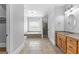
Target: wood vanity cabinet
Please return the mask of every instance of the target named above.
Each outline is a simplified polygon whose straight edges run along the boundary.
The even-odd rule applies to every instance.
[[[56,44],[64,53],[69,54],[79,54],[79,40],[75,38],[74,39],[72,35],[72,37],[68,35],[66,35],[60,32],[57,32],[56,35]]]
[[[66,36],[62,35],[61,33],[57,33],[57,38],[56,43],[59,48],[65,53],[66,53]]]
[[[71,37],[67,37],[67,54],[77,54],[77,40],[76,39]]]

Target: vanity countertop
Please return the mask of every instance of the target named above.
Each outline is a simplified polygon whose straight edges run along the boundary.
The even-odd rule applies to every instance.
[[[66,35],[68,36],[76,39],[79,40],[79,34],[68,34],[70,35]]]
[[[69,32],[61,31],[56,31],[58,34],[67,35],[71,34]]]
[[[76,39],[79,40],[79,34],[78,33],[74,33],[63,31],[56,31],[60,33],[58,34],[60,34],[71,37]]]

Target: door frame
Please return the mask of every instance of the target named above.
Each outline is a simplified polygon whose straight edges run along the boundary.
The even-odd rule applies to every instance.
[[[13,45],[12,46],[13,41],[11,40],[13,40],[12,36],[13,32],[11,31],[12,29],[12,25],[13,23],[11,19],[12,19],[12,9],[11,4],[6,4],[6,35],[7,33],[6,42],[6,51],[8,54],[12,53],[12,49]]]
[[[10,48],[9,44],[10,46],[10,31],[9,33],[10,29],[10,13],[9,15],[10,11],[9,9],[10,9],[8,4],[6,4],[6,36],[7,34],[6,41],[6,52],[9,53],[10,51],[9,52]]]

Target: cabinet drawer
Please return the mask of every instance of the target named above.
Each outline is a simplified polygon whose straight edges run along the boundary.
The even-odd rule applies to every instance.
[[[71,54],[76,54],[77,52],[77,44],[76,46],[72,46],[72,45],[67,43],[67,54],[69,50],[71,52],[73,53]]]
[[[73,54],[73,52],[71,52],[68,48],[66,53],[69,54]]]
[[[64,35],[60,35],[62,39],[66,39],[66,36]]]
[[[61,48],[61,42],[62,44],[61,39],[59,34],[57,34],[57,41],[56,42],[58,43],[56,43],[59,48]]]
[[[67,37],[67,43],[70,44],[75,47],[77,44],[77,40],[73,38],[69,37]]]
[[[60,38],[59,37],[58,44],[59,48],[63,47],[62,46],[62,44],[60,43],[62,43]]]
[[[78,55],[79,53],[79,40],[78,42]]]

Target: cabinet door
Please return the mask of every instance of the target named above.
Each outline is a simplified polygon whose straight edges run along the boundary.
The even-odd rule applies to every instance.
[[[67,54],[70,54],[71,51],[72,54],[76,54],[77,52],[77,47],[72,46],[71,44],[67,44]],[[70,51],[70,52],[69,53],[69,51]]]
[[[77,43],[77,40],[71,37],[67,37],[67,43],[72,45],[72,46],[76,47]]]
[[[79,40],[78,42],[78,55],[79,53]]]
[[[62,43],[61,45],[62,42],[61,39],[60,34],[57,34],[57,45],[60,49],[62,47]]]
[[[68,50],[69,51],[73,52],[72,53],[72,54],[76,54],[77,52],[77,40],[73,38],[69,37],[67,37],[67,53],[69,54]]]
[[[61,37],[62,41],[62,49],[65,54],[66,52],[66,47],[67,43],[66,36],[62,35]]]
[[[73,54],[68,48],[67,50],[67,54]]]

